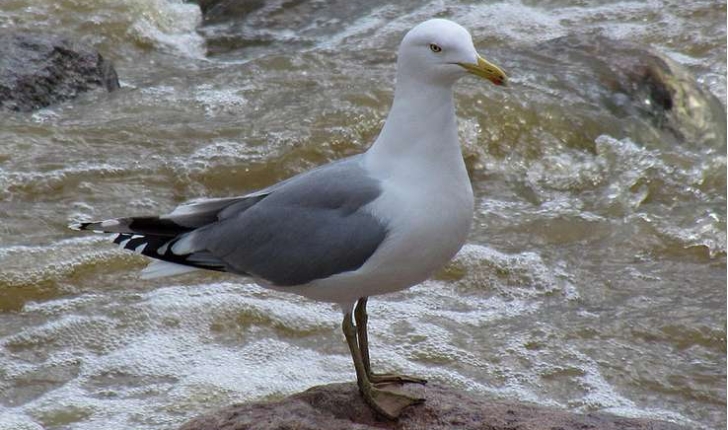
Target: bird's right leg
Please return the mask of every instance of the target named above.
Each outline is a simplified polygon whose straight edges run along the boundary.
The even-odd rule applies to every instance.
[[[367,375],[357,337],[357,330],[352,320],[352,311],[347,311],[344,316],[342,328],[347,341],[354,364],[357,377],[357,383],[363,398],[376,412],[389,419],[397,419],[401,413],[406,407],[424,402],[425,399],[391,391],[375,387],[369,379]]]
[[[396,383],[400,384],[409,383],[426,384],[427,380],[418,377],[388,373],[372,373],[371,368],[368,341],[368,334],[367,330],[368,318],[366,308],[368,297],[362,297],[357,302],[354,313],[356,324],[358,343],[366,373],[371,383],[375,384],[385,384]]]

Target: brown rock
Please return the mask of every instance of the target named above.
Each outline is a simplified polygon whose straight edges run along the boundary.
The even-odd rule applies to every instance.
[[[494,400],[434,384],[429,384],[425,387],[413,386],[406,389],[425,396],[426,404],[411,407],[405,411],[398,421],[392,422],[378,418],[363,401],[354,383],[340,383],[316,387],[277,401],[233,405],[194,419],[183,425],[180,430],[254,430],[290,429],[303,430],[341,429],[369,430],[374,429],[420,430],[424,429],[433,430],[459,429],[466,430],[567,430],[575,429],[626,430],[683,430],[687,428],[670,423],[646,419],[629,419],[601,413],[577,414],[562,410],[515,402]]]

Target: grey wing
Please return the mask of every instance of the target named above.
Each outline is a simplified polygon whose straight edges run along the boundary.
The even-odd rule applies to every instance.
[[[169,214],[158,216],[125,217],[96,222],[86,222],[73,224],[69,226],[74,229],[116,234],[114,242],[123,248],[165,262],[174,264],[166,266],[162,269],[157,265],[153,271],[145,270],[143,277],[167,276],[171,274],[182,273],[195,268],[222,271],[227,270],[224,263],[205,251],[186,254],[176,254],[169,248],[189,233],[219,221],[225,213],[238,213],[250,208],[268,195],[265,193],[257,193],[246,196],[199,201],[182,205]],[[176,265],[187,266],[189,269],[182,269]]]
[[[271,189],[251,206],[244,205],[239,209],[229,205],[221,214],[220,220],[190,233],[171,248],[177,254],[198,254],[223,262],[227,271],[253,275],[280,286],[300,285],[361,267],[385,239],[387,232],[385,225],[364,208],[381,194],[380,183],[368,176],[356,157],[306,173]]]

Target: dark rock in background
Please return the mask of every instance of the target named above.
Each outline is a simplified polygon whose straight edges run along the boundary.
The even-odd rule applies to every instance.
[[[658,131],[666,138],[671,137],[678,143],[701,144],[708,142],[725,142],[725,110],[719,99],[701,87],[691,72],[665,55],[645,46],[597,35],[578,35],[574,34],[545,41],[519,54],[523,56],[519,66],[522,72],[530,69],[535,75],[540,73],[541,83],[565,97],[564,103],[582,102],[595,105],[600,109],[604,107],[617,118],[642,118],[646,125]],[[550,70],[559,73],[542,73]]]
[[[239,19],[256,10],[262,8],[265,4],[265,0],[249,0],[245,1],[235,0],[197,0],[203,15],[205,23],[214,23],[226,21],[232,19]]]
[[[0,37],[0,108],[4,110],[27,112],[46,107],[52,104],[74,98],[83,92],[99,88],[103,88],[111,92],[119,87],[118,77],[111,63],[103,58],[96,50],[84,44],[75,42],[58,35],[23,33],[2,33]]]
[[[363,2],[347,0],[314,1],[310,0],[283,0],[277,1],[255,0],[246,1],[234,0],[192,0],[199,5],[203,15],[202,27],[197,30],[205,38],[209,56],[255,56],[260,53],[269,50],[285,54],[307,49],[329,40],[332,34],[344,32],[356,24],[357,19],[391,2],[384,0],[370,0]]]
[[[515,402],[495,401],[435,384],[409,388],[426,397],[427,401],[422,405],[411,407],[395,422],[378,419],[362,399],[354,383],[341,383],[315,387],[278,401],[253,403],[231,406],[194,419],[182,426],[179,430],[242,430],[251,429],[262,430],[285,429],[309,430],[344,429],[367,430],[374,429],[423,430],[448,430],[452,429],[467,430],[537,430],[552,429],[565,430],[588,429],[611,430],[687,430],[683,426],[653,420],[623,418],[607,414],[593,413],[583,415],[545,407]]]

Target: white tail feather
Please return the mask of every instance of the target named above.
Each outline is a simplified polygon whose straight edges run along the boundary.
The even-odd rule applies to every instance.
[[[155,260],[142,270],[140,275],[141,279],[151,279],[182,274],[198,270],[198,268],[159,260]]]

